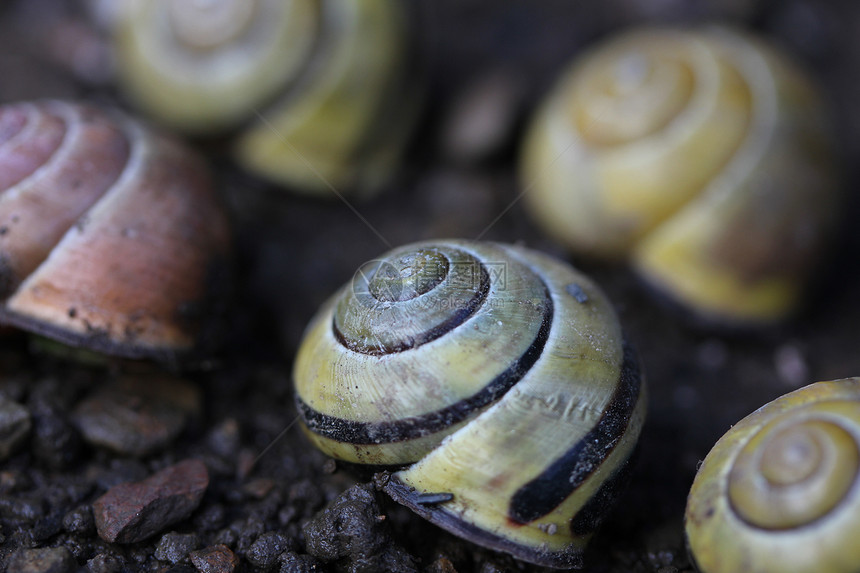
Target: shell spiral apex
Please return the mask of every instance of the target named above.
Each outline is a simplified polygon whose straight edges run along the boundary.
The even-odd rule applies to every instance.
[[[201,159],[178,142],[152,131],[122,115],[75,103],[47,101],[0,106],[0,321],[74,345],[121,356],[173,358],[198,347],[209,305],[227,274],[231,233],[227,217]]]
[[[403,246],[360,268],[353,280],[331,298],[310,323],[297,356],[294,373],[298,407],[306,433],[316,446],[336,458],[362,464],[407,467],[391,474],[385,492],[430,521],[469,540],[534,563],[558,567],[580,566],[584,547],[623,480],[624,469],[638,437],[645,414],[645,390],[634,355],[624,341],[619,322],[607,299],[591,280],[565,264],[526,248],[490,243],[443,240]]]
[[[841,201],[832,135],[825,107],[812,82],[786,58],[749,36],[717,27],[698,31],[640,30],[624,34],[581,58],[568,70],[534,119],[524,146],[521,165],[524,181],[535,184],[525,198],[534,217],[552,235],[576,252],[599,257],[628,258],[644,280],[709,322],[733,324],[762,324],[782,319],[796,309],[805,286],[833,233]]]
[[[696,477],[689,495],[686,513],[686,532],[691,552],[702,573],[767,572],[818,573],[852,573],[860,570],[860,550],[856,543],[860,523],[860,377],[813,384],[778,398],[742,420],[721,438],[707,456]]]

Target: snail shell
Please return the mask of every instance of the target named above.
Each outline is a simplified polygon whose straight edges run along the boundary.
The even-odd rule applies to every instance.
[[[832,141],[824,108],[811,82],[781,55],[749,37],[723,29],[697,31],[645,30],[625,34],[579,60],[566,74],[535,119],[525,144],[522,165],[525,185],[534,185],[525,198],[535,218],[552,234],[574,251],[599,257],[628,257],[644,280],[708,320],[726,323],[767,323],[783,318],[796,307],[811,271],[831,233],[839,203]]]
[[[534,563],[558,567],[580,566],[584,547],[620,484],[624,468],[638,437],[645,413],[645,390],[634,356],[624,342],[619,322],[607,299],[591,280],[559,261],[525,248],[489,243],[448,240],[406,245],[361,268],[352,281],[328,301],[308,326],[294,369],[299,415],[312,442],[329,455],[354,463],[409,466],[392,474],[384,491],[430,521],[471,541]]]
[[[228,255],[229,235],[228,222],[202,161],[187,148],[122,116],[81,104],[50,101],[0,106],[0,321],[73,345],[127,357],[170,357],[193,349],[205,317],[201,316]]]
[[[686,513],[686,531],[691,551],[702,573],[768,572],[817,573],[853,573],[860,570],[860,547],[856,542],[860,526],[860,479],[860,377],[813,384],[778,398],[743,419],[718,441],[701,466],[690,491]]]
[[[332,195],[329,185],[342,192],[370,193],[383,183],[396,164],[417,109],[407,30],[407,16],[401,3],[382,0],[222,0],[202,2],[155,0],[133,4],[119,23],[116,37],[122,84],[136,103],[162,122],[190,133],[217,133],[245,124],[252,124],[236,139],[235,156],[245,168],[300,192]]]

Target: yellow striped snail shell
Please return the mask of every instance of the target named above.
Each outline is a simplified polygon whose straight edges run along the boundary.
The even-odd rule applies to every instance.
[[[322,307],[307,329],[294,366],[298,410],[308,437],[324,453],[353,463],[406,467],[391,474],[384,489],[393,498],[439,526],[476,543],[534,563],[557,567],[581,566],[583,548],[619,487],[646,413],[645,383],[608,299],[591,280],[564,263],[523,247],[457,240],[442,240],[402,246],[367,265]]]
[[[341,192],[372,193],[379,188],[394,170],[417,111],[415,61],[410,57],[409,18],[403,3],[386,0],[154,0],[130,4],[116,26],[116,44],[121,83],[132,99],[149,114],[176,129],[198,134],[222,132],[248,124],[237,138],[234,155],[245,168],[296,191],[327,196],[332,195],[329,184]]]
[[[832,140],[825,109],[811,81],[783,56],[749,36],[718,27],[697,31],[637,30],[618,37],[579,59],[566,73],[535,118],[523,149],[522,168],[527,204],[537,222],[572,250],[595,257],[628,258],[643,280],[710,323],[762,325],[782,319],[796,309],[807,281],[833,229],[840,203]]]
[[[229,252],[229,223],[202,160],[178,142],[154,132],[121,115],[78,103],[48,101],[0,106],[0,321],[69,344],[121,356],[171,358],[195,350],[215,281],[222,279]]]
[[[860,377],[812,384],[776,399],[740,421],[719,440],[708,455],[698,472],[689,495],[686,513],[686,532],[691,553],[702,573],[854,573],[860,570],[860,546],[856,542],[860,521]]]

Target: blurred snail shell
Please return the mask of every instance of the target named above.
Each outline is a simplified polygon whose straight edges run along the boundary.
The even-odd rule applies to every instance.
[[[171,126],[190,133],[216,133],[250,124],[237,139],[234,155],[245,168],[300,192],[331,195],[330,185],[343,192],[371,193],[392,173],[417,110],[408,34],[408,18],[404,4],[387,0],[153,0],[130,5],[117,25],[116,44],[122,83],[134,101],[154,117]]]
[[[525,248],[492,243],[442,240],[404,246],[361,268],[353,280],[327,302],[309,325],[296,359],[294,374],[298,408],[306,433],[318,448],[339,459],[362,464],[408,467],[391,474],[384,491],[430,521],[466,539],[534,563],[558,567],[581,566],[583,548],[621,484],[624,469],[640,433],[646,406],[644,382],[610,303],[592,281],[564,263]]]
[[[824,108],[811,82],[782,56],[750,37],[715,27],[701,31],[643,30],[625,34],[580,59],[564,76],[535,119],[523,150],[522,169],[524,185],[533,186],[525,197],[536,220],[572,250],[597,257],[627,257],[645,281],[709,321],[733,324],[773,322],[787,316],[797,305],[808,278],[834,227],[839,201],[833,146]]]
[[[722,437],[708,455],[698,472],[689,495],[686,513],[686,531],[691,552],[702,573],[735,573],[739,571],[754,573],[854,573],[860,570],[860,548],[856,541],[860,525],[860,377],[812,384],[774,400],[742,420]]]
[[[228,256],[229,224],[202,161],[178,142],[153,132],[123,116],[76,103],[49,101],[0,106],[0,321],[67,343],[121,356],[171,358],[195,347],[208,302]]]

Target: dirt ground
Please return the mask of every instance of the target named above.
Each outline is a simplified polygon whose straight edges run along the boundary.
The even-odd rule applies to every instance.
[[[84,443],[68,420],[70,411],[110,374],[35,355],[26,339],[12,335],[0,353],[0,394],[26,405],[38,420],[28,444],[0,466],[0,570],[22,548],[66,547],[77,565],[92,571],[194,571],[185,553],[173,562],[160,549],[169,530],[186,535],[196,550],[223,543],[239,558],[238,570],[362,570],[347,558],[329,563],[309,558],[302,526],[357,479],[311,448],[294,424],[290,377],[291,361],[305,324],[323,301],[363,263],[388,249],[379,236],[394,245],[436,237],[478,237],[525,244],[567,259],[594,277],[614,302],[647,373],[651,403],[630,485],[587,551],[586,572],[676,572],[692,570],[684,548],[682,519],[686,496],[698,464],[716,440],[736,421],[775,397],[811,382],[860,375],[860,234],[854,232],[860,209],[856,189],[860,138],[860,4],[847,0],[640,0],[572,1],[425,0],[413,3],[422,22],[418,35],[427,76],[427,106],[398,178],[379,198],[355,205],[367,223],[342,202],[300,199],[237,169],[224,156],[225,141],[194,142],[210,159],[237,226],[238,289],[230,312],[229,344],[204,370],[186,374],[199,388],[203,405],[166,449],[142,456],[117,455]],[[660,23],[685,25],[727,22],[761,33],[808,67],[832,105],[849,200],[843,233],[821,272],[807,308],[789,325],[753,332],[715,332],[693,324],[652,297],[626,268],[573,259],[536,227],[518,204],[505,211],[521,190],[516,174],[517,145],[526,119],[566,62],[600,39],[629,26]],[[63,0],[8,0],[0,5],[0,103],[46,97],[80,98],[129,108],[112,84],[101,41],[74,4]],[[194,516],[147,540],[127,546],[100,541],[91,525],[77,527],[69,514],[86,516],[90,504],[112,484],[138,479],[190,456],[206,461],[211,482]],[[418,571],[479,572],[540,570],[458,540],[379,496],[380,510],[394,526],[385,541],[403,548]],[[502,124],[482,154],[463,149],[451,134],[471,101],[486,102],[502,92],[508,98],[495,118]]]

